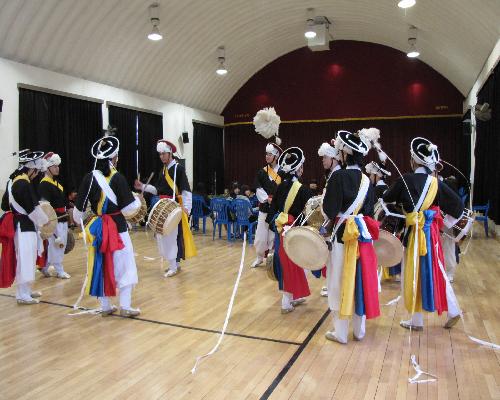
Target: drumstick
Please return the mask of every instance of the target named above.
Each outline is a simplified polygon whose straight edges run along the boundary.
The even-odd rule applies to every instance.
[[[66,213],[67,214],[64,214],[55,218],[49,219],[47,223],[50,222],[58,220],[64,218],[65,218],[70,216]]]
[[[149,183],[154,175],[154,172],[152,172],[149,177],[142,190],[141,191],[141,195],[143,195],[144,189]]]

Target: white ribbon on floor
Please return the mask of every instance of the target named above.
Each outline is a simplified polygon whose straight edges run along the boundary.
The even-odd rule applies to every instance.
[[[428,383],[437,381],[437,376],[434,375],[427,372],[423,371],[419,365],[416,360],[416,356],[415,355],[411,355],[411,359],[412,365],[415,370],[416,374],[413,378],[409,378],[409,383],[415,384],[422,383]],[[424,375],[432,377],[433,378],[419,380],[419,378],[423,375]]]
[[[398,295],[397,297],[382,305],[384,306],[388,306],[393,305],[398,303],[401,298],[401,295]]]
[[[242,254],[238,273],[233,289],[232,295],[229,304],[227,311],[226,316],[222,330],[218,340],[216,344],[209,353],[202,356],[197,356],[195,364],[191,371],[192,374],[194,374],[200,361],[205,358],[215,353],[219,347],[222,341],[226,331],[228,325],[234,302],[235,298],[238,288],[244,265],[245,252],[246,250],[247,233],[245,231],[244,236]]]
[[[463,326],[464,332],[468,337],[472,341],[479,344],[496,350],[500,350],[500,345],[490,342],[485,341],[474,337],[469,334],[465,326],[465,322],[463,317],[463,313],[461,309],[455,294],[452,288],[448,277],[445,271],[444,267],[439,258],[438,259],[438,264],[441,272],[446,283],[446,288],[447,296],[450,297],[450,300],[455,303],[459,311],[460,318]]]

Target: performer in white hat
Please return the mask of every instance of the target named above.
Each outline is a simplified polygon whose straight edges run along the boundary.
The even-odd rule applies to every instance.
[[[365,166],[366,173],[369,174],[370,180],[374,186],[374,190],[375,200],[382,198],[383,193],[389,188],[385,181],[387,178],[391,176],[390,172],[383,168],[377,163],[378,162],[373,161]]]
[[[269,251],[273,250],[274,234],[266,221],[270,204],[278,186],[281,182],[281,177],[278,172],[279,169],[278,160],[283,151],[280,146],[281,142],[278,136],[279,125],[281,121],[273,107],[261,109],[255,116],[253,123],[257,133],[267,139],[275,136],[275,143],[270,142],[266,145],[265,152],[266,165],[258,170],[255,182],[256,191],[256,195],[259,202],[259,212],[254,244],[256,252],[256,259],[250,266],[254,268],[262,264]]]
[[[169,262],[169,269],[165,273],[165,277],[171,277],[176,275],[180,270],[180,259],[187,259],[196,256],[196,249],[191,231],[189,226],[188,217],[191,211],[192,205],[192,194],[185,170],[183,166],[176,162],[173,156],[177,149],[174,144],[164,139],[160,139],[157,143],[156,149],[164,166],[159,174],[155,185],[146,185],[138,180],[135,181],[134,187],[138,190],[148,192],[160,198],[168,198],[173,199],[179,203],[183,208],[184,212],[179,227],[167,235],[161,235],[157,234],[157,243],[160,255]]]
[[[38,193],[41,199],[49,202],[54,209],[59,219],[53,236],[48,239],[48,245],[44,259],[45,263],[41,271],[45,277],[50,277],[49,267],[54,266],[58,278],[63,279],[69,279],[70,275],[64,271],[63,263],[68,233],[67,199],[65,195],[63,186],[57,181],[61,160],[59,155],[49,151],[43,158],[41,171],[46,174],[38,186]]]
[[[139,310],[131,307],[132,290],[138,282],[138,278],[133,246],[129,235],[125,218],[123,213],[129,213],[141,207],[140,201],[134,197],[128,185],[126,178],[115,169],[118,162],[119,140],[113,136],[106,135],[94,143],[91,150],[91,154],[96,160],[95,169],[84,177],[79,189],[73,212],[75,222],[82,224],[82,215],[89,201],[95,216],[86,224],[84,233],[88,247],[86,294],[98,297],[101,305],[101,316],[109,316],[117,311],[117,307],[111,304],[110,297],[116,296],[116,289],[119,288],[120,315],[124,317],[134,317],[140,314]]]
[[[353,334],[355,340],[362,340],[365,335],[365,320],[380,316],[378,294],[377,261],[372,241],[378,239],[378,223],[371,218],[374,211],[373,190],[367,176],[362,173],[363,159],[379,135],[378,129],[370,128],[354,133],[339,130],[335,145],[336,149],[340,152],[342,160],[347,166],[333,174],[328,184],[323,203],[323,210],[330,220],[335,220],[334,233],[331,253],[328,259],[327,270],[328,304],[332,312],[334,330],[326,332],[327,339],[344,344],[348,341],[349,320],[353,319]]]
[[[411,319],[400,322],[401,326],[408,329],[422,330],[424,323],[422,311],[432,312],[437,311],[439,315],[444,311],[448,311],[448,319],[444,327],[450,328],[457,323],[460,317],[460,311],[456,303],[451,285],[447,285],[441,270],[440,265],[444,268],[444,261],[441,241],[439,231],[443,224],[448,227],[452,227],[462,215],[463,207],[459,197],[453,190],[433,176],[440,159],[437,146],[425,138],[417,137],[412,140],[410,147],[412,173],[405,174],[403,178],[398,179],[383,196],[384,202],[394,202],[401,204],[406,214],[406,228],[403,240],[405,252],[403,259],[402,277],[401,281],[406,310],[411,314]],[[446,215],[443,221],[440,210],[444,211]],[[425,241],[417,240],[421,235],[425,236]]]
[[[322,157],[322,165],[325,170],[326,174],[326,181],[322,196],[322,202],[323,202],[326,189],[330,180],[332,176],[336,171],[340,170],[342,166],[341,161],[341,156],[339,151],[335,147],[335,138],[331,139],[329,143],[323,143],[318,150],[318,156]],[[312,274],[319,278],[322,274],[326,278],[326,266],[323,270],[319,271],[313,271]],[[320,293],[321,297],[327,297],[328,293],[327,286],[323,286]],[[327,218],[322,209],[321,211],[326,219]]]
[[[0,270],[0,288],[11,287],[15,279],[17,284],[16,291],[17,303],[21,305],[30,305],[39,303],[38,298],[42,293],[32,291],[32,284],[35,278],[35,265],[37,256],[38,242],[37,228],[49,223],[47,216],[40,207],[36,193],[31,183],[38,175],[42,165],[43,152],[24,150],[19,153],[19,167],[9,178],[6,190],[3,196],[1,206],[5,213],[0,220],[0,240],[2,247]]]
[[[259,202],[259,212],[254,245],[257,256],[251,267],[256,267],[262,264],[269,251],[273,249],[274,234],[269,228],[266,218],[268,214],[270,204],[278,186],[281,182],[281,176],[278,174],[279,166],[277,162],[282,150],[276,143],[268,143],[266,146],[266,156],[265,154],[266,166],[258,170],[255,184],[256,188],[256,195]]]
[[[282,300],[281,313],[285,314],[293,311],[295,306],[305,302],[305,297],[311,295],[304,270],[292,262],[284,250],[282,234],[300,215],[311,195],[310,190],[299,182],[299,178],[302,176],[305,159],[303,151],[297,147],[290,147],[281,154],[278,162],[283,173],[283,181],[278,187],[270,207],[266,222],[275,226],[275,241],[273,262],[274,274],[278,281],[279,288],[282,292]]]

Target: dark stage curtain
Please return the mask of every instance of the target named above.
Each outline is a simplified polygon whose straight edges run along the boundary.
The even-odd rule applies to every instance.
[[[92,169],[94,160],[90,154],[91,145],[102,135],[102,105],[98,103],[26,89],[19,88],[19,149],[28,148],[35,150],[52,151],[59,154],[62,160],[60,180],[64,185],[66,190],[77,189],[84,175]]]
[[[139,171],[141,175],[141,180],[146,181],[151,173],[152,172],[158,173],[161,166],[161,162],[156,151],[156,142],[163,137],[162,115],[158,115],[144,112],[138,112],[139,130],[139,156],[138,154]],[[156,179],[153,176],[153,181]]]
[[[381,130],[381,142],[384,150],[395,162],[402,173],[410,171],[410,157],[409,148],[411,139],[417,136],[423,136],[437,144],[442,158],[450,162],[463,171],[466,170],[466,160],[463,156],[465,144],[470,138],[462,134],[462,122],[460,117],[432,118],[390,120],[290,123],[280,124],[280,137],[283,142],[282,149],[292,146],[299,146],[304,150],[306,158],[302,182],[307,183],[315,178],[323,187],[324,183],[324,172],[317,151],[322,142],[331,140],[338,130],[344,129],[352,132],[365,127],[375,127]],[[224,139],[225,151],[225,177],[226,187],[233,181],[237,181],[243,184],[253,184],[257,170],[265,164],[265,146],[267,141],[259,135],[255,133],[253,125],[236,125],[226,127]],[[451,175],[458,175],[455,171],[446,166],[442,173],[445,177]],[[397,175],[395,168],[387,161],[388,168],[391,172],[393,181]],[[365,160],[369,161],[377,158],[373,150]]]
[[[134,110],[113,106],[108,106],[109,118],[109,124],[115,128],[116,128],[116,136],[120,141],[120,147],[118,169],[126,178],[130,185],[132,185],[137,176],[137,167],[136,154],[137,146],[136,142],[137,122],[137,116],[138,112]]]
[[[193,122],[194,134],[193,144],[194,158],[193,163],[194,167],[193,176],[193,185],[195,189],[198,183],[203,183],[208,193],[213,194],[222,194],[224,187],[224,137],[222,128],[204,124]]]
[[[490,204],[489,216],[494,220],[496,224],[500,224],[500,65],[499,63],[478,94],[478,104],[489,103],[492,110],[492,118],[488,121],[484,121],[476,120],[475,168],[474,179],[474,192],[473,205],[485,205],[489,200]]]

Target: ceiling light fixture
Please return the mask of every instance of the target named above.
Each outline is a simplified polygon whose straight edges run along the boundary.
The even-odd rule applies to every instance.
[[[221,46],[217,49],[218,55],[217,59],[219,64],[217,70],[216,68],[216,73],[220,76],[225,76],[228,72],[228,71],[225,65],[225,47]]]
[[[315,30],[314,29],[315,24],[314,19],[314,9],[312,8],[308,8],[307,11],[307,15],[306,26],[305,30],[304,35],[307,39],[311,39],[315,38],[317,34]]]
[[[160,32],[158,26],[160,24],[159,13],[159,5],[158,3],[154,3],[149,6],[149,9],[150,21],[153,27],[151,32],[147,36],[149,40],[156,41],[160,41],[163,37]]]
[[[416,45],[417,39],[417,28],[414,26],[410,26],[409,30],[408,31],[408,40],[409,48],[407,53],[407,57],[411,58],[415,58],[419,57],[420,54],[418,50]]]
[[[405,9],[408,8],[412,7],[416,4],[416,0],[402,0],[398,2],[398,7]]]

